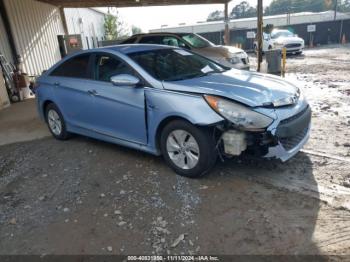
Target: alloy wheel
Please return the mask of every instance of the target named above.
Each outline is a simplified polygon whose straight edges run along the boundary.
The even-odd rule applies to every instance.
[[[169,157],[174,164],[178,167],[182,169],[191,169],[195,167],[199,162],[200,152],[198,144],[194,137],[188,132],[184,130],[173,130],[169,135],[166,142],[166,147]]]
[[[48,112],[48,123],[51,131],[57,136],[58,136],[61,134],[62,130],[62,122],[58,114],[55,110],[51,109]]]

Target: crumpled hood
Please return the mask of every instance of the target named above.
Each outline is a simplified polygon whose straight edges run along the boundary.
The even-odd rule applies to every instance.
[[[232,69],[222,73],[217,73],[202,77],[192,79],[169,82],[163,82],[164,88],[168,90],[187,92],[205,94],[210,94],[225,97],[247,105],[253,107],[262,106],[273,103],[275,101],[297,95],[298,88],[292,84],[284,80],[280,77]]]

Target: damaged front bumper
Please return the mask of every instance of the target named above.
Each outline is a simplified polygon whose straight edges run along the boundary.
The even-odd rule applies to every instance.
[[[268,147],[268,153],[263,157],[268,158],[275,158],[279,159],[284,162],[288,160],[298,153],[307,142],[309,138],[310,134],[311,125],[309,125],[305,132],[301,133],[301,135],[296,138],[296,140],[301,139],[296,143],[291,142],[291,147],[287,146],[280,140],[279,140],[277,145],[272,147]]]
[[[282,120],[275,124],[270,130],[271,135],[275,138],[276,145],[272,146],[268,148],[268,153],[263,157],[272,158],[277,158],[283,161],[287,161],[300,151],[309,139],[311,126],[311,108],[307,104],[303,109],[296,114]]]
[[[311,123],[311,109],[307,103],[303,101],[293,107],[287,107],[275,110],[276,118],[272,125],[263,132],[255,132],[233,131],[230,128],[225,131],[222,137],[223,144],[223,148],[222,152],[227,156],[240,155],[242,152],[268,158],[274,158],[279,159],[284,162],[288,160],[298,153],[308,140],[310,135]],[[238,150],[232,150],[232,148],[240,149]]]

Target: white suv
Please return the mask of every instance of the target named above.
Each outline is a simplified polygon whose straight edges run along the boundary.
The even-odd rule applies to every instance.
[[[303,39],[294,34],[287,30],[278,29],[274,29],[271,34],[268,34],[264,33],[263,38],[263,52],[267,51],[271,49],[280,48],[281,50],[284,46],[285,47],[287,51],[287,53],[297,54],[301,54],[304,48],[305,44]],[[257,49],[257,44],[255,41],[254,46],[254,48]]]

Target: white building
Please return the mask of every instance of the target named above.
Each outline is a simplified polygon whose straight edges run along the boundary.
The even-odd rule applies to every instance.
[[[104,34],[104,23],[105,13],[102,12],[96,9],[90,8],[65,8],[64,11],[69,34],[81,34],[84,49],[94,48],[98,46],[98,41],[102,41]]]
[[[97,10],[88,8],[77,8],[61,9],[53,5],[33,0],[0,0],[0,53],[10,62],[14,65],[19,55],[23,63],[23,71],[29,75],[38,75],[61,59],[61,57],[58,40],[58,36],[66,33],[71,34],[81,34],[84,48],[91,48],[97,46],[97,40],[101,41],[104,34],[104,18],[105,14]],[[64,13],[68,32],[65,32],[62,16],[63,11]]]
[[[59,9],[52,5],[39,2],[32,0],[3,0],[0,7],[1,11],[0,24],[0,51],[11,63],[15,63],[16,57],[20,56],[23,62],[23,70],[30,75],[37,75],[61,59],[57,37],[57,35],[62,35],[64,32]],[[6,15],[3,14],[5,10]]]
[[[334,11],[324,11],[326,12],[315,13],[309,12],[295,13],[290,15],[289,24],[286,14],[271,16],[264,16],[264,24],[272,24],[276,27],[280,26],[284,26],[290,24],[294,25],[299,24],[321,22],[326,21],[330,21],[334,20]],[[213,22],[207,22],[195,24],[180,26],[168,27],[164,27],[157,29],[153,29],[149,32],[176,32],[197,33],[201,33],[218,32],[224,30],[224,21],[217,21]],[[252,18],[234,19],[229,22],[229,29],[255,29],[257,26],[257,17]],[[350,14],[343,13],[337,12],[337,20],[348,19],[350,18]]]

